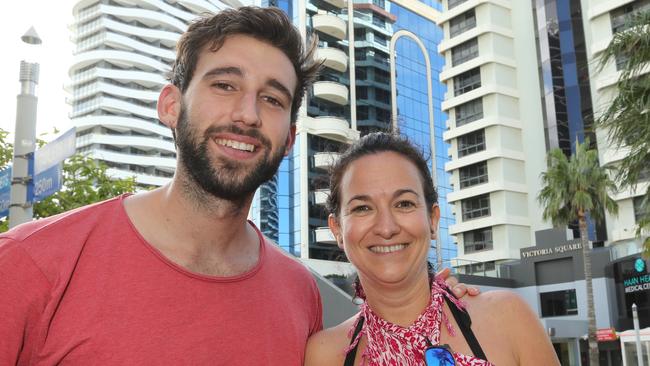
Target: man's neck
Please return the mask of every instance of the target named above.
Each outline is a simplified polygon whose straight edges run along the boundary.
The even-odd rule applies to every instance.
[[[131,196],[125,200],[125,208],[128,215],[141,235],[154,247],[170,260],[194,272],[208,275],[233,276],[246,272],[255,266],[259,259],[259,248],[260,242],[255,231],[246,221],[247,216],[252,199],[252,195],[237,203],[216,198],[206,193],[201,196],[194,192],[189,192],[186,187],[175,178],[170,184],[149,192]]]

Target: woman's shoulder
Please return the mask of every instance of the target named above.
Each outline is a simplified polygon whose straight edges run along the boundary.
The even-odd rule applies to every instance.
[[[483,292],[475,296],[467,296],[461,299],[467,303],[469,312],[475,311],[486,312],[490,313],[490,316],[496,315],[492,312],[487,311],[498,309],[498,313],[501,313],[505,315],[512,314],[511,312],[515,312],[517,314],[530,310],[528,305],[519,295],[512,291],[504,290],[492,290]]]
[[[350,340],[349,334],[350,330],[355,324],[358,314],[357,314],[338,325],[331,328],[325,329],[311,336],[307,343],[305,359],[305,365],[311,365],[315,366],[322,365],[342,365],[345,358],[345,349],[349,346]]]

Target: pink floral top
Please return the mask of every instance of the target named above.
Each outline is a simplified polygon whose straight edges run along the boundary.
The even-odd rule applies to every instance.
[[[345,350],[346,354],[357,347],[359,341],[364,334],[367,339],[367,345],[362,354],[362,365],[375,366],[414,366],[425,365],[423,354],[428,345],[427,338],[434,345],[439,344],[441,331],[440,325],[444,322],[450,334],[454,336],[455,332],[444,312],[442,311],[445,295],[457,306],[463,310],[464,304],[451,295],[444,289],[447,285],[441,280],[437,279],[432,283],[430,303],[412,325],[406,328],[386,321],[373,312],[366,302],[361,306],[360,315],[350,331],[350,336],[354,338],[349,347]],[[493,364],[483,359],[454,352],[454,357],[458,366],[489,366]],[[365,319],[359,334],[353,334],[361,318]]]

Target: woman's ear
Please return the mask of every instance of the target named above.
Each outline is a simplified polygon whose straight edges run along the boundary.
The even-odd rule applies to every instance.
[[[439,227],[440,211],[438,204],[434,204],[432,207],[431,212],[431,239],[437,239],[437,231]]]
[[[157,110],[160,121],[165,125],[173,130],[176,128],[180,114],[182,95],[179,89],[175,86],[171,84],[167,84],[163,88],[160,93],[157,104]]]
[[[332,214],[331,213],[328,217],[328,225],[335,238],[336,241],[339,248],[344,249],[342,237],[339,223],[337,218]]]

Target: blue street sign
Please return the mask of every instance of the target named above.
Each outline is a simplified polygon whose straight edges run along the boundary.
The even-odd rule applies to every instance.
[[[0,171],[0,218],[8,215],[9,211],[10,200],[11,182],[12,171],[11,166],[9,166]]]
[[[33,183],[33,194],[32,202],[37,202],[53,194],[62,188],[62,164],[60,161],[59,163],[35,175]]]
[[[47,144],[40,149],[34,152],[34,159],[29,168],[34,181],[28,185],[27,194],[27,200],[31,202],[37,202],[53,194],[62,188],[62,161],[75,153],[76,145],[76,137],[75,128],[72,128],[56,139]]]

